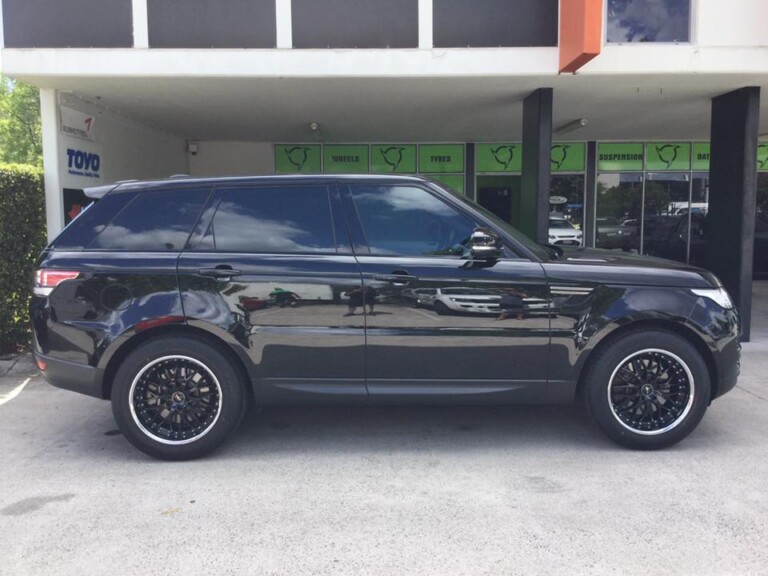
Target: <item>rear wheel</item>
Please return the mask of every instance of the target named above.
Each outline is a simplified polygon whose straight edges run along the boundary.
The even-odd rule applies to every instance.
[[[629,333],[598,352],[586,376],[586,401],[594,420],[611,439],[625,446],[640,449],[658,449],[674,444],[689,435],[702,419],[709,402],[711,385],[707,367],[702,357],[692,344],[674,333],[657,330],[647,330]]]
[[[158,458],[170,460],[182,460],[200,457],[217,448],[235,430],[243,416],[246,400],[242,379],[227,357],[215,347],[188,337],[162,337],[145,342],[128,355],[117,370],[112,391],[113,414],[126,439],[141,451]]]

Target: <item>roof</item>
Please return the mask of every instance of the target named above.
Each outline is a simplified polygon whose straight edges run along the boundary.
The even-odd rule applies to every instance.
[[[176,187],[181,184],[195,186],[208,184],[225,185],[230,184],[234,185],[252,183],[280,183],[303,182],[329,183],[342,181],[401,182],[425,182],[430,180],[422,176],[406,175],[366,174],[314,174],[293,174],[289,175],[232,176],[220,177],[206,177],[176,176],[166,179],[141,181],[137,180],[128,180],[86,188],[84,190],[85,194],[91,199],[100,199],[109,192],[119,187],[121,191],[132,191],[150,188]]]

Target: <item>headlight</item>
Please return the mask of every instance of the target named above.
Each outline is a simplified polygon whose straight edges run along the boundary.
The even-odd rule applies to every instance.
[[[733,309],[733,304],[725,288],[721,287],[720,288],[704,289],[692,289],[691,292],[696,295],[709,299],[725,309]]]
[[[555,240],[556,238],[556,236],[550,235],[548,236],[549,240]]]

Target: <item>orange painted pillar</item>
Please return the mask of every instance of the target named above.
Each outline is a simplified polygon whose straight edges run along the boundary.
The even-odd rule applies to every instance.
[[[600,53],[602,44],[603,14],[603,0],[561,0],[560,11],[559,68],[560,72],[573,73]]]

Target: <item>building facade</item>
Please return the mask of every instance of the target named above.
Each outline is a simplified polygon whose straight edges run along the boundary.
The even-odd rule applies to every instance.
[[[585,245],[628,250],[704,264],[722,254],[705,253],[706,228],[730,226],[711,211],[732,201],[741,217],[739,246],[766,242],[761,215],[768,214],[768,101],[759,95],[768,85],[768,2],[753,0],[404,0],[2,0],[2,66],[4,73],[41,87],[49,235],[55,235],[83,206],[82,188],[121,179],[166,177],[172,174],[206,175],[335,172],[420,173],[442,182],[535,236],[547,236],[547,226],[571,225],[581,229]],[[732,129],[715,143],[716,99],[746,89],[750,102],[724,106],[736,119],[718,124],[743,128],[742,139]],[[711,191],[710,153],[746,178],[729,190]],[[757,232],[744,223],[755,215]]]

